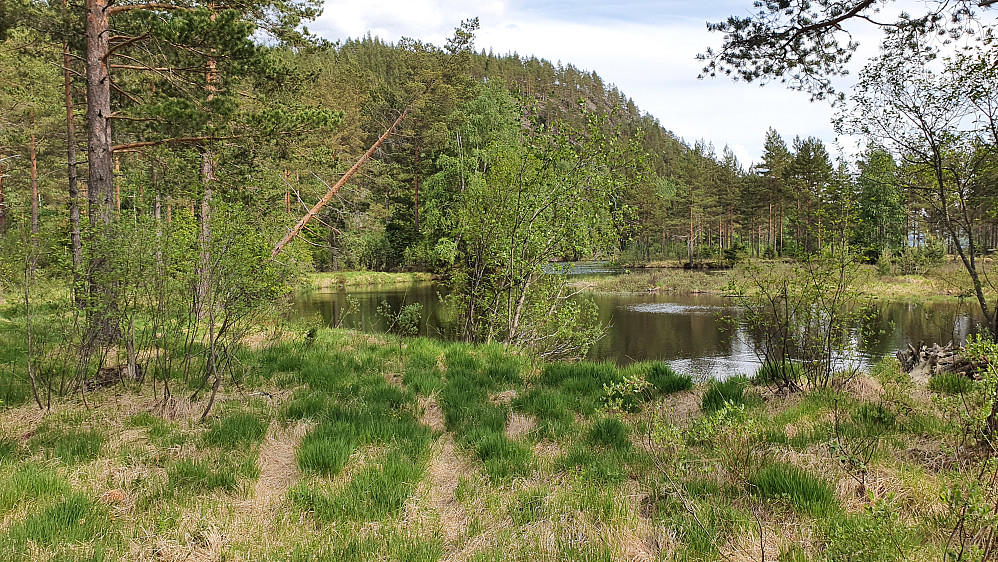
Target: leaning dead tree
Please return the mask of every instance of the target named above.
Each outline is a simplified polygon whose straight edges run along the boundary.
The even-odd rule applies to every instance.
[[[942,373],[956,373],[974,379],[979,378],[978,374],[987,368],[987,361],[972,360],[964,356],[961,348],[955,346],[951,340],[945,347],[934,344],[930,347],[919,341],[917,348],[909,343],[906,349],[897,352],[896,356],[904,372],[909,373],[918,372],[930,376]]]
[[[374,153],[404,119],[410,110],[406,108],[395,121],[340,179],[329,189],[324,197],[305,214],[289,232],[274,248],[272,252],[272,257],[276,257],[293,238],[298,235],[307,223],[318,214],[325,205],[329,203],[342,187],[361,167]]]

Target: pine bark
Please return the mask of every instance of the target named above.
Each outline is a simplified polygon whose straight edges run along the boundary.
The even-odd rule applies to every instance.
[[[108,0],[85,0],[87,49],[86,54],[87,124],[88,134],[88,213],[92,234],[88,275],[89,295],[88,319],[91,341],[96,344],[111,342],[118,337],[119,331],[115,321],[117,309],[117,288],[113,262],[114,242],[111,231],[114,189],[111,125],[110,79],[108,63],[109,51],[109,21]]]

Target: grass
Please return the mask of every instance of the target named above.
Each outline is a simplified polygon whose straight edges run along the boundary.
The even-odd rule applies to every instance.
[[[367,271],[345,271],[340,272],[315,273],[310,276],[313,284],[317,288],[352,287],[356,288],[367,287],[405,286],[420,283],[430,282],[433,278],[432,274],[421,272],[408,272],[398,273]]]
[[[0,537],[0,552],[11,553],[15,556],[30,556],[31,549],[28,543],[38,546],[47,546],[59,544],[87,543],[103,536],[108,540],[93,551],[90,556],[74,557],[94,560],[105,559],[105,552],[100,552],[115,542],[111,530],[113,523],[106,508],[96,503],[84,494],[74,493],[12,525],[8,530],[5,537]]]
[[[701,401],[701,408],[703,412],[708,413],[716,411],[722,408],[727,403],[732,403],[738,405],[745,404],[745,399],[744,392],[747,385],[747,380],[743,377],[732,377],[721,381],[715,381],[708,383],[708,388]]]
[[[629,429],[617,418],[608,417],[600,419],[590,429],[587,436],[587,441],[594,446],[618,450],[626,450],[631,447],[631,443],[629,439]]]
[[[170,485],[175,488],[185,489],[198,493],[209,492],[218,489],[229,491],[236,489],[238,483],[237,478],[232,466],[224,461],[220,462],[215,459],[183,459],[171,465],[167,471]]]
[[[958,373],[940,373],[931,377],[929,381],[928,388],[933,392],[946,394],[957,395],[969,392],[974,387],[974,381],[971,379]]]
[[[667,395],[691,389],[693,385],[692,377],[688,375],[676,373],[667,363],[657,362],[652,365],[647,376],[647,381],[655,390],[659,395]]]
[[[52,413],[40,413],[30,404],[0,406],[0,560],[181,559],[205,552],[218,559],[303,560],[437,560],[454,552],[469,560],[619,560],[640,553],[663,560],[759,559],[759,517],[769,559],[917,559],[924,552],[941,552],[956,523],[939,491],[968,489],[984,461],[965,454],[960,463],[939,461],[974,439],[962,426],[957,398],[933,397],[908,380],[907,386],[860,377],[848,387],[785,395],[749,386],[744,377],[699,385],[664,364],[544,363],[510,349],[321,329],[306,344],[299,338],[274,341],[268,349],[240,350],[241,378],[225,382],[208,422],[197,421],[204,402],[162,410],[150,384],[90,392],[87,407],[74,397],[55,400]],[[861,492],[843,457],[873,441],[878,448],[865,464],[867,487]],[[981,493],[959,495],[969,511],[994,502],[995,494],[982,486]],[[983,520],[966,520],[968,537],[982,531]],[[616,410],[607,388],[634,406]],[[933,391],[948,392],[935,381]]]
[[[32,449],[43,451],[46,457],[58,459],[68,465],[72,465],[86,462],[96,459],[106,439],[105,434],[96,428],[85,429],[81,428],[61,428],[53,426],[48,426],[31,438],[29,444]]]
[[[267,429],[266,423],[254,414],[247,412],[233,412],[225,417],[215,421],[204,435],[203,442],[205,446],[225,448],[229,449],[250,446],[259,442],[265,434]]]
[[[752,490],[762,498],[786,500],[797,512],[819,515],[827,514],[837,507],[834,492],[827,482],[794,465],[783,463],[775,463],[762,468],[749,480]]]
[[[303,473],[329,476],[337,474],[347,462],[350,456],[358,446],[359,441],[352,426],[344,423],[326,422],[319,426],[303,439],[296,452],[296,460],[299,468]]]

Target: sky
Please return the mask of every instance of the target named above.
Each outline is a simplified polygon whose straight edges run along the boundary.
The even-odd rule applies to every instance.
[[[700,139],[713,143],[718,153],[728,144],[744,166],[760,159],[766,129],[773,126],[790,145],[795,136],[822,138],[832,155],[837,152],[836,137],[830,121],[834,112],[827,101],[810,102],[809,94],[789,90],[777,82],[764,86],[718,78],[697,80],[703,64],[696,55],[721,44],[722,35],[707,32],[705,23],[723,20],[730,15],[749,15],[753,0],[648,1],[644,0],[477,0],[326,0],[324,14],[309,27],[315,33],[332,41],[372,35],[394,43],[404,36],[442,46],[464,18],[478,17],[481,25],[475,40],[475,49],[542,58],[598,73],[606,84],[614,84],[642,110],[658,118],[662,125],[689,143]],[[858,62],[876,53],[878,33],[872,29],[856,29],[855,34],[863,46],[855,58]],[[842,146],[849,147],[855,143],[843,138]],[[838,84],[848,85],[848,77]]]

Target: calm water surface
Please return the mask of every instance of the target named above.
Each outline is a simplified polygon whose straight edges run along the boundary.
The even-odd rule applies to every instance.
[[[594,295],[601,321],[610,326],[607,335],[590,350],[589,359],[613,361],[622,364],[647,360],[664,360],[678,370],[702,377],[723,378],[734,374],[754,372],[759,363],[752,346],[752,335],[737,327],[738,307],[734,300],[714,295],[676,295],[662,293],[627,295],[620,294]],[[319,318],[324,324],[374,332],[384,332],[388,324],[376,309],[385,300],[396,311],[404,304],[418,302],[424,306],[419,335],[455,340],[457,333],[454,314],[441,301],[441,288],[432,284],[420,284],[409,287],[378,290],[325,290],[299,295],[294,304],[294,316]],[[858,362],[863,363],[893,354],[908,343],[962,341],[976,329],[972,303],[950,304],[878,303],[869,325],[881,334],[858,344]]]

